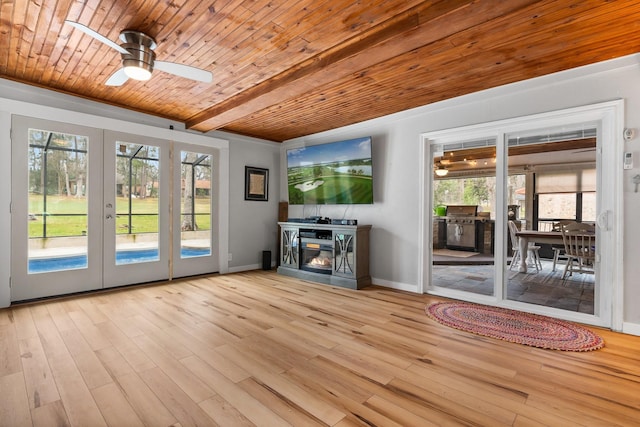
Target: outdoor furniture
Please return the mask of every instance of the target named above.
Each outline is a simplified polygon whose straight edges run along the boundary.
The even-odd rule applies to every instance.
[[[516,235],[519,239],[519,249],[526,252],[531,243],[543,243],[561,245],[563,244],[562,232],[530,230],[521,230],[516,233]],[[526,263],[520,263],[519,271],[523,273],[527,273],[527,267]]]
[[[542,270],[542,266],[539,254],[540,246],[532,245],[528,245],[523,249],[518,236],[519,231],[515,222],[510,220],[508,221],[508,225],[511,236],[513,256],[509,268],[511,270],[516,261],[520,260],[521,272],[523,264],[525,273],[526,271],[526,256],[522,257],[523,250],[525,254],[530,255],[535,265],[536,271]]]
[[[563,281],[569,275],[575,273],[594,273],[595,253],[596,243],[595,226],[583,223],[566,224],[561,231],[563,238],[565,253],[568,259],[563,274]]]
[[[551,247],[553,251],[553,264],[552,271],[556,272],[556,267],[557,263],[561,258],[568,261],[564,248],[564,243],[560,244],[552,244]],[[576,221],[570,220],[561,220],[553,223],[551,231],[561,233],[563,227],[567,225],[576,223]]]

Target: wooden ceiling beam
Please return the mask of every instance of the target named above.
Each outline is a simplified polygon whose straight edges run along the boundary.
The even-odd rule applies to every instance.
[[[435,2],[424,2],[390,19],[359,36],[355,37],[292,68],[275,77],[253,87],[190,118],[186,123],[187,128],[205,132],[220,128],[259,111],[308,92],[316,88],[348,76],[358,77],[358,71],[470,28],[535,3],[531,0],[522,0],[506,2],[485,2],[477,3],[471,0],[447,0]]]
[[[575,8],[552,12],[555,18],[549,19],[545,12],[553,2],[539,2],[532,6],[501,18],[456,34],[453,48],[450,37],[369,68],[367,78],[359,78],[356,90],[352,75],[253,114],[223,128],[228,131],[259,136],[276,141],[281,141],[338,127],[435,102],[498,86],[636,52],[640,39],[632,30],[638,15],[629,11],[630,1],[623,9],[607,7],[602,9]],[[533,25],[524,17],[542,13],[545,25]],[[607,29],[613,21],[618,23],[615,28]],[[527,33],[526,27],[534,27],[536,31]],[[618,38],[609,38],[609,34],[616,34]],[[521,34],[530,34],[526,39]]]

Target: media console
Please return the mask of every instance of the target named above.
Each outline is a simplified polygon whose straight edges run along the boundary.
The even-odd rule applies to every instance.
[[[278,222],[280,229],[280,255],[278,273],[289,276],[311,281],[353,289],[360,289],[371,284],[371,279],[369,273],[369,232],[372,225],[345,225],[297,222]]]

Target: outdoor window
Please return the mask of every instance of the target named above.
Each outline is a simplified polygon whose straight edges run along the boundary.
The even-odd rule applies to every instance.
[[[553,222],[560,220],[569,220],[593,222],[596,218],[596,170],[591,168],[549,173],[537,173],[535,177],[535,186],[536,190],[538,229],[544,231],[548,229]]]

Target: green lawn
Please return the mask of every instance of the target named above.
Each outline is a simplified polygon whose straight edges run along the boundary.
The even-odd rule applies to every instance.
[[[372,177],[364,176],[341,175],[339,176],[326,176],[315,178],[324,182],[323,184],[314,189],[303,192],[296,187],[297,184],[301,184],[303,181],[289,183],[289,204],[352,204],[371,203],[373,192]]]
[[[34,215],[35,220],[29,220],[29,237],[43,237],[44,225],[44,217],[46,216],[47,237],[80,236],[87,232],[87,199],[62,196],[47,196],[46,212],[44,209],[43,196],[38,194],[30,194],[29,199],[29,213]],[[158,199],[154,198],[132,199],[131,217],[132,233],[158,232]],[[116,230],[118,234],[128,233],[129,216],[128,211],[128,198],[118,197],[116,201]],[[198,198],[195,203],[196,219],[199,230],[208,230],[210,219],[210,206],[208,198]]]

